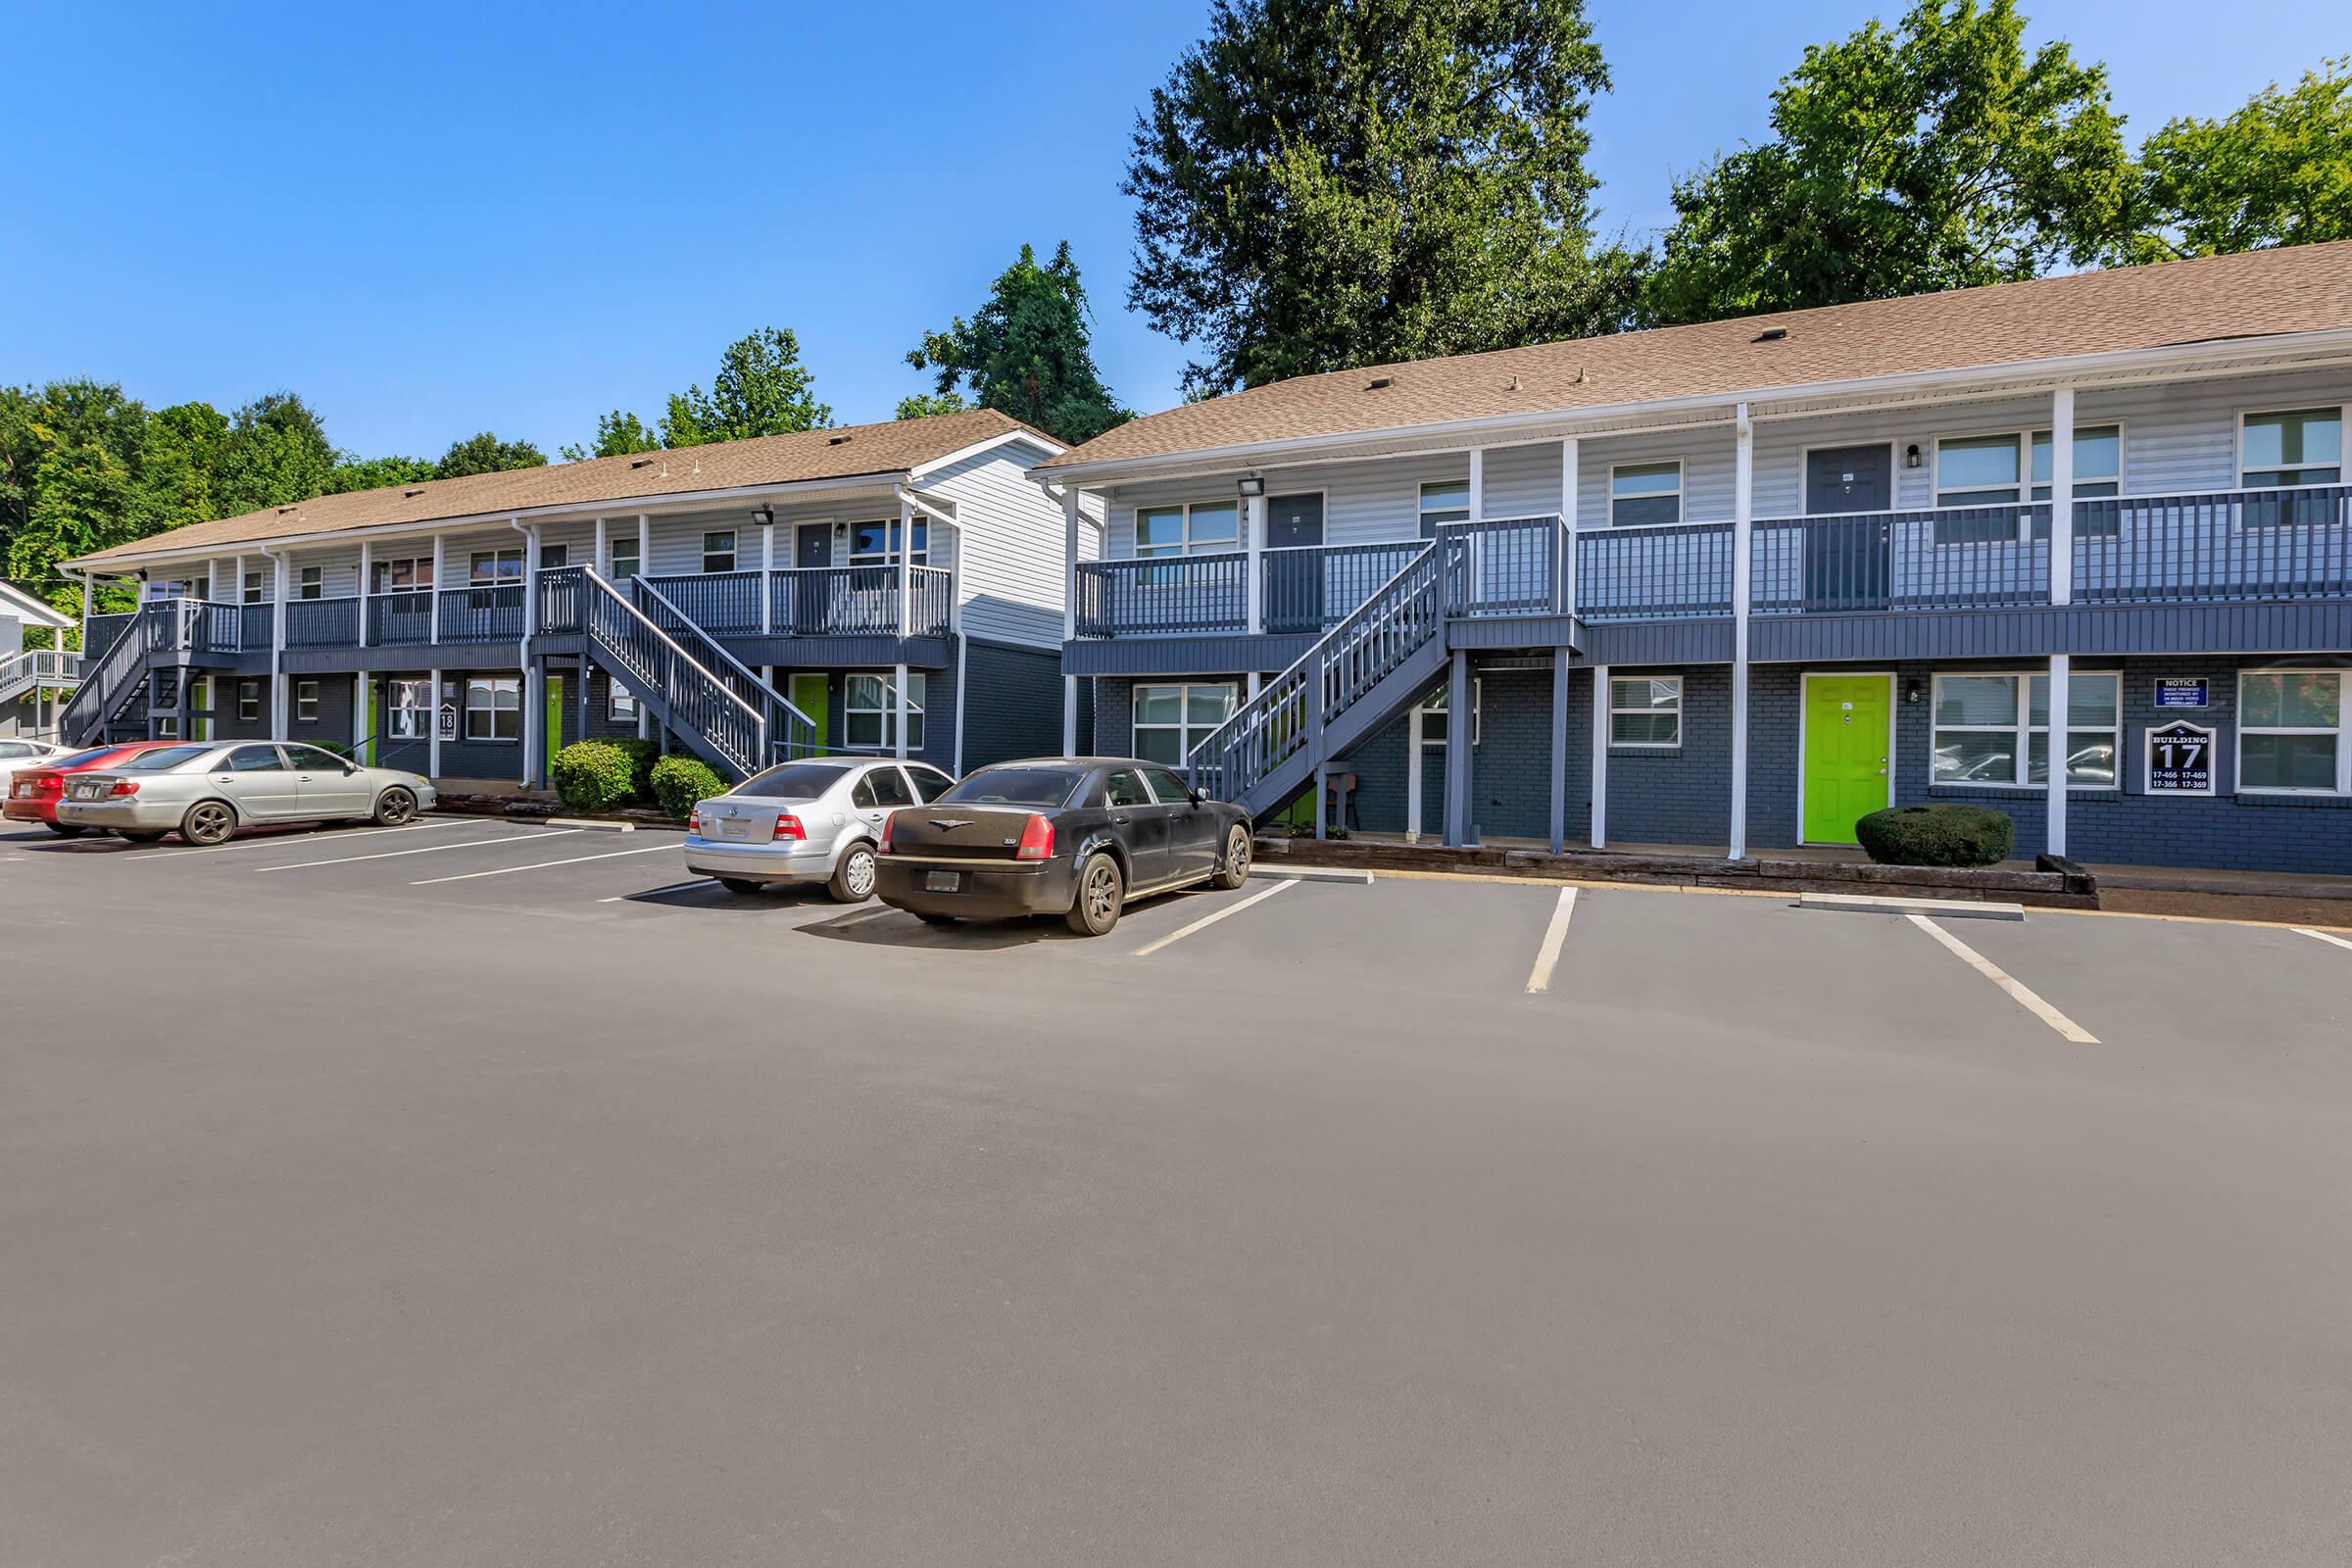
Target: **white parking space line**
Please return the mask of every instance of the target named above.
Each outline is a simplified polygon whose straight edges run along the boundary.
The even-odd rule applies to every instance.
[[[138,858],[142,861],[158,861],[260,848],[270,844],[307,840],[319,830],[310,830],[294,834],[240,838],[223,845],[207,848],[183,848]],[[395,833],[407,833],[453,825],[463,819],[452,819],[359,831],[336,831],[334,835],[335,842]]]
[[[421,886],[505,875],[650,853],[674,852],[677,847],[671,844],[658,845],[534,863],[414,881],[409,885]]]
[[[349,863],[431,853],[478,848],[536,840],[580,832],[580,829],[558,829],[510,834],[454,844],[442,844],[412,849],[255,868],[257,874]]]
[[[2292,928],[2299,934],[2347,950],[2352,950],[2352,940],[2310,928]]]
[[[1525,989],[1529,995],[1546,993],[1563,946],[1576,906],[1579,890],[1571,886],[1562,888],[1546,928]]]
[[[2035,993],[1928,917],[1912,913],[1907,918],[2006,992],[2011,998],[2070,1042],[2094,1045],[2100,1042]]]
[[[703,877],[651,889],[638,891],[596,900],[599,905],[649,898],[714,885],[714,878]]]
[[[1142,957],[1151,956],[1173,944],[1298,885],[1296,880],[1272,882],[1262,890],[1200,918],[1136,951],[1133,956]]]

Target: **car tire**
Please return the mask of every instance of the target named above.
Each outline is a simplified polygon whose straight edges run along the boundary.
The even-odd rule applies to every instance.
[[[1073,903],[1065,917],[1070,930],[1082,936],[1097,937],[1108,934],[1116,925],[1123,907],[1124,880],[1114,857],[1099,852],[1089,857],[1080,869]]]
[[[416,815],[417,802],[414,793],[405,787],[395,786],[386,789],[377,797],[371,818],[379,826],[398,826],[411,820]]]
[[[166,830],[147,829],[131,830],[113,830],[118,837],[131,844],[146,845],[160,842],[166,835]]]
[[[1239,889],[1247,880],[1251,858],[1251,839],[1247,825],[1237,824],[1227,834],[1225,853],[1211,882],[1216,889],[1228,891]]]
[[[828,884],[828,892],[834,901],[845,904],[862,903],[873,895],[876,879],[876,859],[873,845],[860,839],[852,843],[844,852]]]
[[[65,823],[49,820],[44,823],[52,833],[63,838],[78,838],[89,830],[84,824]]]
[[[207,847],[221,844],[233,835],[236,824],[234,809],[221,801],[201,801],[190,807],[183,816],[179,830],[184,841],[192,846]]]
[[[741,896],[748,896],[760,893],[764,887],[763,883],[752,879],[733,877],[720,877],[716,879],[722,888],[729,893]]]

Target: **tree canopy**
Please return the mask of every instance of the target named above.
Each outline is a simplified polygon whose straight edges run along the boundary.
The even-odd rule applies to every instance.
[[[832,424],[832,410],[812,395],[812,373],[801,361],[797,336],[791,329],[771,326],[756,331],[726,346],[708,395],[698,383],[671,397],[660,431],[662,446],[679,447],[819,428]]]
[[[2352,238],[2352,54],[2324,61],[2290,89],[2272,84],[2222,121],[2176,118],[2148,138],[2142,149],[2144,229],[2126,252],[2125,260],[2149,261]]]
[[[574,462],[594,458],[629,455],[657,450],[662,446],[655,431],[648,428],[636,414],[613,410],[599,416],[596,440],[589,446],[567,444],[559,449],[566,460]]]
[[[977,406],[999,410],[1073,446],[1134,416],[1118,405],[1102,381],[1091,355],[1088,302],[1067,241],[1061,242],[1050,263],[1039,266],[1032,247],[1023,244],[1017,261],[994,281],[988,300],[969,320],[956,317],[946,331],[932,331],[906,358],[912,368],[936,372],[936,396],[926,402],[903,401],[899,417],[910,417],[910,404],[920,413],[952,412],[964,406],[958,383],[968,383]]]
[[[1136,124],[1124,190],[1136,199],[1137,253],[1129,299],[1160,330],[1204,352],[1187,370],[1188,389],[1215,391],[1367,363],[1479,350],[1621,326],[1631,310],[1637,262],[1616,248],[1592,255],[1587,112],[1609,78],[1579,0],[1216,0],[1206,37],[1188,50]]]
[[[483,431],[453,443],[433,467],[432,477],[442,479],[545,466],[548,460],[540,449],[527,440],[504,441],[491,431]]]
[[[1841,42],[1812,46],[1772,95],[1772,140],[1722,157],[1673,187],[1676,220],[1647,292],[1647,314],[1660,322],[1698,320],[2001,282],[2037,275],[2056,265],[2085,266],[2111,253],[2129,232],[2135,181],[2101,66],[2081,64],[2062,40],[2026,53],[2014,0],[1919,0],[1893,28],[1873,21]]]

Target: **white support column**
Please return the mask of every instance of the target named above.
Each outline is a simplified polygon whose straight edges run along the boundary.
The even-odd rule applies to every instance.
[[[594,519],[592,557],[589,566],[599,575],[606,575],[609,571],[608,539],[607,519],[601,514]]]
[[[1732,675],[1730,835],[1728,858],[1743,859],[1747,850],[1749,659],[1753,480],[1753,427],[1746,403],[1736,409],[1736,431],[1732,589],[1734,615],[1734,640]]]
[[[1246,537],[1246,628],[1250,635],[1261,634],[1264,628],[1263,608],[1263,562],[1266,534],[1267,498],[1262,493],[1244,498]]]
[[[288,591],[291,576],[290,554],[279,553],[266,557],[271,562],[273,596],[271,649],[271,698],[270,738],[281,741],[288,738],[288,678],[283,667],[283,652],[286,646]]]
[[[653,570],[652,564],[650,532],[650,514],[640,514],[637,518],[639,551],[638,552],[638,574],[651,575]]]
[[[1573,615],[1576,606],[1576,529],[1580,484],[1580,453],[1578,437],[1568,436],[1562,442],[1561,481],[1561,531],[1560,546],[1562,553],[1559,575],[1560,612]]]
[[[368,616],[372,563],[371,540],[363,540],[360,547],[361,552],[358,572],[356,615],[357,619],[356,645],[363,648],[368,646]]]
[[[362,765],[373,765],[373,752],[369,744],[372,738],[372,675],[364,670],[354,674],[352,759]]]
[[[1077,597],[1077,567],[1080,556],[1080,529],[1082,525],[1081,492],[1075,485],[1064,489],[1062,498],[1065,527],[1065,563],[1063,639],[1065,648],[1075,640]],[[1079,677],[1066,674],[1063,678],[1063,709],[1062,751],[1065,756],[1075,755],[1077,750]]]
[[[900,494],[897,545],[900,608],[899,639],[902,653],[911,630],[911,534],[914,509],[903,490]],[[903,760],[908,757],[908,668],[903,659],[895,666],[894,678],[896,713],[895,756]]]
[[[1446,756],[1446,791],[1443,846],[1450,848],[1470,847],[1476,835],[1471,793],[1474,770],[1473,754],[1476,721],[1473,678],[1470,669],[1468,650],[1456,648],[1450,658]]]
[[[776,528],[771,509],[768,514],[768,520],[760,525],[760,575],[759,589],[760,625],[762,636],[768,635],[771,629],[772,601],[771,582],[773,570],[773,547]]]
[[[545,688],[543,661],[525,653],[523,660],[521,701],[521,754],[520,784],[525,788],[537,787],[542,771],[540,764],[541,731],[544,726]]]
[[[430,621],[433,642],[437,645],[440,641],[440,608],[446,577],[446,560],[445,537],[437,532],[433,538],[433,577],[429,605],[431,614]]]
[[[226,602],[243,606],[244,554],[240,553],[233,557],[232,568],[234,581],[230,594],[226,596]],[[216,596],[209,590],[206,597],[211,598]],[[242,616],[240,612],[239,622],[241,635]]]
[[[2075,426],[2075,387],[2065,384],[2052,392],[2050,562],[2049,566],[2051,604],[2058,606],[2071,604],[2073,561],[2073,496]]]
[[[2071,655],[2055,653],[2049,660],[2047,721],[2048,793],[2046,814],[2046,853],[2059,858],[2068,855],[2067,817],[2068,796],[2066,779],[2069,751],[2067,733],[2070,720],[2069,687],[2071,675]]]
[[[1607,841],[1606,821],[1608,746],[1610,730],[1610,666],[1603,664],[1592,667],[1593,687],[1592,724],[1590,844],[1595,850],[1605,849]]]
[[[442,701],[442,672],[438,667],[428,671],[429,689],[427,717],[428,735],[428,759],[427,777],[437,782],[442,777],[441,757],[441,729],[439,716]]]
[[[1468,509],[1469,520],[1475,522],[1483,520],[1485,514],[1484,482],[1485,449],[1473,447],[1469,451]]]

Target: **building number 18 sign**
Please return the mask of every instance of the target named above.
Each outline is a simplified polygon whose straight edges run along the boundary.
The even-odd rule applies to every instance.
[[[2213,770],[2215,730],[2181,721],[2148,729],[2145,785],[2146,794],[2210,795],[2215,793]]]

